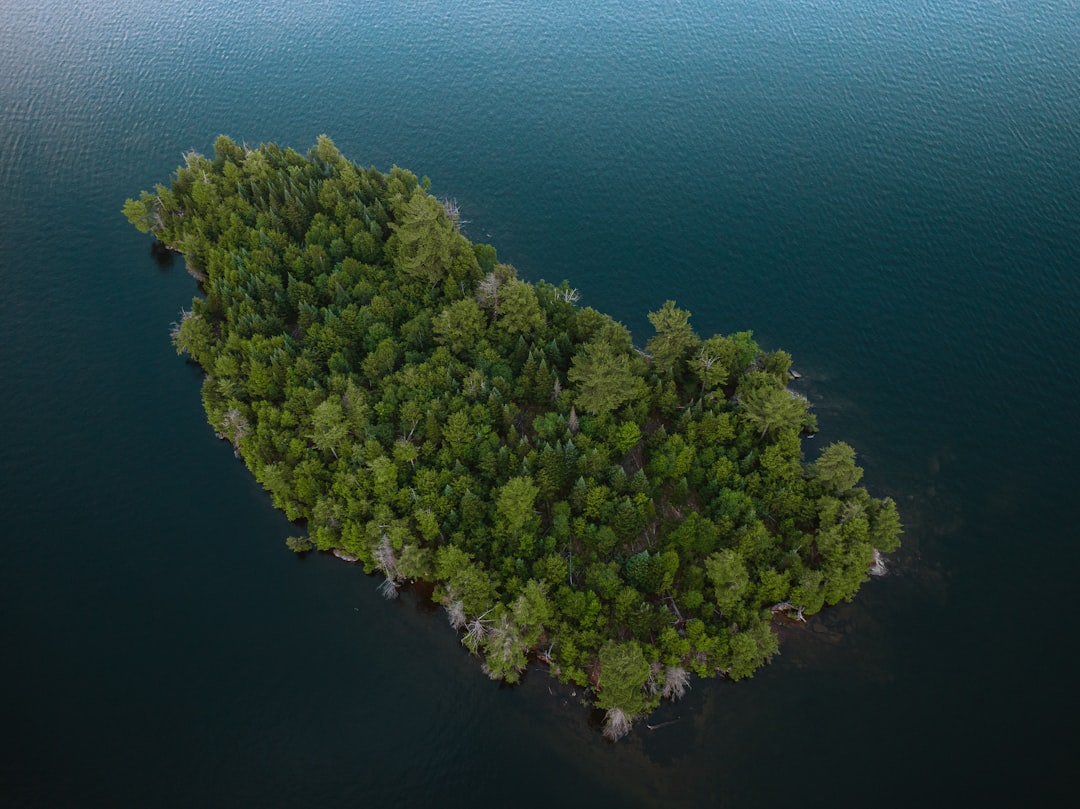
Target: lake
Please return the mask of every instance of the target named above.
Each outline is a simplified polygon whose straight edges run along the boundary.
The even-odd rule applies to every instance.
[[[800,0],[617,3],[520,0],[310,0],[304,3],[0,0],[0,505],[3,515],[0,803],[8,807],[478,805],[767,806],[1052,805],[1070,794],[1077,743],[1076,634],[1069,617],[1080,553],[1071,501],[1080,486],[1073,423],[1080,386],[1080,8],[1074,0]],[[413,598],[383,602],[374,579],[331,557],[296,558],[283,544],[295,531],[204,421],[197,370],[174,355],[168,329],[196,290],[180,259],[163,270],[119,212],[125,198],[168,178],[188,149],[208,152],[219,133],[250,144],[273,141],[305,152],[322,132],[362,165],[405,166],[460,203],[471,239],[491,242],[525,279],[571,280],[585,303],[616,316],[644,343],[650,333],[646,314],[670,298],[692,310],[699,334],[752,329],[762,346],[791,352],[822,429],[805,454],[837,439],[854,445],[872,493],[896,498],[907,530],[887,576],[782,638],[782,656],[748,682],[694,682],[691,694],[615,745],[605,742],[581,696],[534,670],[514,689],[487,680],[440,614]]]

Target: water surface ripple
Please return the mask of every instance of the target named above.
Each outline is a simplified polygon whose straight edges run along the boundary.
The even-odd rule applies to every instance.
[[[1073,526],[1078,277],[1080,262],[1080,9],[1074,1],[877,0],[590,3],[489,0],[312,0],[304,3],[0,0],[0,405],[5,561],[0,567],[4,693],[0,801],[5,806],[342,806],[439,801],[440,805],[808,806],[1011,805],[1060,801],[1076,753],[1075,643],[1056,607],[1067,601],[1079,559]],[[571,279],[587,304],[612,313],[647,340],[646,312],[671,298],[692,309],[700,333],[752,328],[763,345],[792,351],[824,432],[806,451],[841,437],[857,447],[871,487],[898,499],[909,530],[891,575],[784,640],[784,656],[747,684],[696,683],[689,699],[615,747],[604,743],[576,698],[532,672],[518,689],[488,682],[437,613],[379,600],[373,581],[335,559],[296,559],[282,547],[290,527],[203,420],[197,371],[174,356],[167,329],[195,290],[180,266],[159,272],[143,240],[118,215],[124,198],[168,177],[186,149],[209,150],[217,134],[307,148],[323,131],[360,163],[407,166],[462,203],[472,239],[490,241],[526,278]]]

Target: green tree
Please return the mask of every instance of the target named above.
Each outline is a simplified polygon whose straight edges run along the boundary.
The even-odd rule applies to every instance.
[[[502,330],[511,336],[530,335],[541,332],[545,324],[545,318],[532,285],[518,279],[512,279],[502,284],[500,288],[499,318],[498,323]]]
[[[701,382],[701,392],[704,393],[721,387],[727,383],[730,373],[736,362],[736,344],[729,338],[714,336],[703,342],[692,356],[689,365]]]
[[[648,314],[648,318],[657,333],[646,345],[646,351],[652,355],[653,366],[659,373],[669,375],[679,375],[684,362],[700,341],[689,324],[690,312],[676,307],[675,302],[668,299],[660,310]]]
[[[872,546],[882,552],[891,552],[899,548],[899,539],[902,532],[902,526],[895,502],[892,498],[884,498],[873,512],[869,538]]]
[[[749,390],[743,394],[742,407],[742,415],[745,420],[755,427],[760,429],[760,437],[764,438],[768,432],[789,429],[799,430],[807,413],[808,403],[805,398],[791,394],[787,389],[763,386]]]
[[[143,233],[149,233],[156,225],[160,225],[160,220],[157,215],[158,199],[147,192],[143,192],[138,200],[129,198],[125,201],[122,211],[130,223]]]
[[[714,587],[715,603],[722,614],[729,616],[738,610],[749,585],[749,576],[744,562],[741,556],[733,550],[726,549],[710,555],[704,562],[707,574]]]
[[[396,267],[404,276],[435,286],[451,275],[451,270],[461,249],[461,238],[439,202],[420,188],[416,188],[402,209],[399,222],[391,223],[390,227],[394,234],[393,248]],[[475,260],[470,249],[469,255],[475,265]]]
[[[344,413],[339,400],[332,398],[323,401],[315,409],[312,414],[312,430],[310,437],[317,448],[321,451],[330,451],[335,459],[339,457],[337,450],[345,440],[348,433]]]
[[[855,464],[855,450],[845,442],[834,442],[825,448],[817,460],[811,466],[811,475],[830,493],[841,495],[851,490],[859,481],[864,471]]]
[[[643,688],[650,675],[650,665],[636,641],[607,641],[600,650],[599,657],[600,665],[599,690],[596,702],[598,708],[608,711],[606,734],[614,740],[628,732],[634,717],[644,714],[648,706]]]
[[[623,404],[643,395],[645,388],[644,381],[631,369],[631,359],[628,354],[615,352],[607,342],[598,341],[585,344],[572,359],[567,379],[577,387],[576,402],[584,411],[599,415],[610,413]]]
[[[496,507],[507,532],[513,536],[521,532],[532,515],[534,503],[539,490],[534,484],[531,477],[514,477],[500,488],[496,500]]]
[[[471,298],[464,298],[453,302],[436,317],[432,325],[437,344],[445,346],[453,353],[460,354],[473,348],[486,329],[486,318],[475,300]]]
[[[730,639],[730,654],[727,661],[726,674],[735,681],[752,676],[753,672],[772,658],[779,650],[778,641],[766,622],[756,621],[747,630],[734,634]]]

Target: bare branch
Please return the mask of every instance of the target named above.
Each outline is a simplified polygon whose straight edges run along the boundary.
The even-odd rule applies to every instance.
[[[689,680],[689,671],[677,666],[670,666],[666,668],[665,677],[665,684],[663,689],[662,696],[675,701],[683,697],[690,687]]]
[[[628,716],[620,708],[612,708],[607,711],[604,722],[603,735],[612,742],[616,741],[626,735],[631,730],[632,724],[632,718]]]

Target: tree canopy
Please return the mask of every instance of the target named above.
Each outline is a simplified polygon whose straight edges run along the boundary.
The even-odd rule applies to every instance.
[[[690,313],[669,300],[648,316],[657,333],[638,351],[624,326],[594,309],[580,306],[569,283],[526,282],[487,245],[468,242],[454,214],[408,171],[395,167],[386,173],[349,162],[324,135],[306,156],[268,143],[252,150],[221,136],[211,158],[189,153],[171,181],[124,203],[123,212],[134,226],[183,254],[202,291],[172,330],[175,347],[203,369],[202,397],[208,420],[290,519],[303,522],[309,535],[288,540],[295,551],[334,551],[380,576],[384,595],[420,578],[433,584],[432,596],[489,676],[515,683],[531,655],[549,664],[554,676],[591,688],[607,716],[605,732],[615,739],[664,699],[682,695],[689,675],[747,677],[778,650],[770,622],[778,609],[807,615],[855,594],[878,551],[895,550],[902,529],[894,501],[869,496],[849,445],[831,444],[814,463],[803,463],[801,435],[817,429],[807,401],[787,389],[790,355],[761,350],[749,331],[700,338],[689,325]]]

